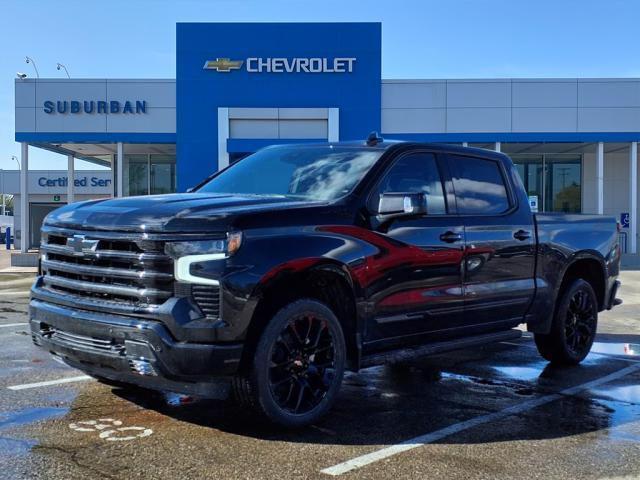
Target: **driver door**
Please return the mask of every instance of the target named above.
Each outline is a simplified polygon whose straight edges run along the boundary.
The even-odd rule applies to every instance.
[[[446,166],[431,152],[415,151],[402,155],[393,162],[369,197],[369,210],[376,212],[381,193],[421,193],[425,195],[427,204],[427,213],[419,216],[400,215],[383,221],[378,214],[373,216],[372,226],[385,240],[379,248],[373,267],[377,269],[377,280],[370,291],[374,318],[366,336],[370,346],[391,347],[395,344],[404,344],[412,338],[419,344],[427,334],[451,332],[463,324],[464,299],[462,289],[462,269],[464,250],[464,229],[462,223],[455,213],[453,191],[446,173]]]

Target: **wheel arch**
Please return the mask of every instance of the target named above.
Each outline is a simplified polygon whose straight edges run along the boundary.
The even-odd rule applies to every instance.
[[[605,308],[606,290],[606,267],[604,258],[596,252],[584,251],[576,254],[568,264],[563,273],[555,293],[554,304],[555,306],[559,297],[573,280],[580,278],[588,282],[595,291],[598,302],[598,310],[601,311]]]
[[[588,282],[593,288],[597,298],[598,311],[602,311],[606,307],[607,270],[604,258],[596,251],[583,250],[575,253],[566,260],[564,267],[555,278],[557,279],[550,292],[544,295],[545,299],[540,301],[534,308],[539,308],[538,312],[531,312],[530,319],[538,319],[533,321],[527,320],[528,330],[534,333],[548,334],[556,311],[558,300],[567,287],[576,279],[581,278]]]
[[[279,265],[263,276],[253,294],[256,303],[247,332],[240,367],[240,372],[246,372],[251,364],[251,360],[262,331],[271,318],[285,305],[302,298],[310,298],[326,304],[336,315],[343,329],[347,350],[347,367],[354,370],[358,369],[360,358],[360,334],[361,324],[358,312],[357,292],[358,288],[345,265],[331,259],[319,258],[296,262],[297,267],[304,264],[304,268],[293,268],[287,264]]]

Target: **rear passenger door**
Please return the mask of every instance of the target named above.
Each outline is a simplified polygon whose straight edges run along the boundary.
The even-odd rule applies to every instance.
[[[528,208],[518,205],[517,195],[508,179],[510,174],[505,165],[497,159],[449,154],[448,161],[458,212],[464,226],[466,243],[464,252],[463,285],[467,325],[483,325],[488,328],[499,327],[500,323],[520,323],[534,294],[535,235],[533,220]]]

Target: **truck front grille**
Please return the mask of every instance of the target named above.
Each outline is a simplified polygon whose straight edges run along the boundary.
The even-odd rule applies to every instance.
[[[107,233],[74,231],[44,227],[43,232],[43,240],[41,245],[43,281],[45,288],[61,293],[88,298],[103,302],[127,303],[133,306],[147,307],[160,304],[173,294],[173,260],[164,253],[164,242],[147,240],[142,235],[123,238],[111,238]]]
[[[118,355],[125,355],[125,347],[123,343],[119,343],[113,339],[101,339],[68,332],[55,328],[49,325],[41,324],[41,334],[45,337],[62,345],[83,350],[87,350]]]

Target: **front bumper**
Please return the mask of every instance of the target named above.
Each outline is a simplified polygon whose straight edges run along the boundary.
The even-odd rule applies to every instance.
[[[66,363],[91,375],[113,381],[133,384],[152,389],[165,390],[212,398],[226,397],[230,377],[237,373],[242,353],[242,344],[218,344],[177,341],[162,323],[147,319],[79,309],[68,306],[54,304],[34,298],[30,301],[30,326],[34,343],[60,358]]]

